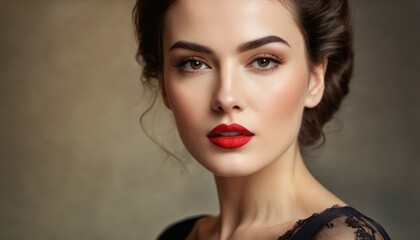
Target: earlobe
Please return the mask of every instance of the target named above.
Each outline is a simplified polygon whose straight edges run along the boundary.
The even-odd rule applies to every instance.
[[[310,73],[309,86],[308,84],[307,95],[305,101],[305,107],[309,108],[313,108],[317,106],[321,100],[324,92],[325,84],[325,75],[327,68],[328,63],[328,59],[324,59],[319,65],[313,67]]]
[[[165,105],[168,109],[172,109],[171,108],[167,95],[165,86],[164,81],[163,74],[159,74],[158,79],[159,83],[159,87],[161,91],[162,98]]]

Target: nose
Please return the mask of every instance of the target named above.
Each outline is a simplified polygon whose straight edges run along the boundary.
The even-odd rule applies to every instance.
[[[246,108],[244,92],[244,85],[241,80],[238,73],[230,69],[226,69],[225,71],[221,71],[218,77],[217,86],[214,92],[211,106],[214,111],[220,113],[228,113],[236,111],[239,112]]]

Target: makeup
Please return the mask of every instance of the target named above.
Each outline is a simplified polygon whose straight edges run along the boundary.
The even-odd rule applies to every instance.
[[[305,39],[290,10],[278,1],[246,1],[240,0],[224,1],[220,0],[204,1],[187,0],[178,2],[170,7],[166,13],[163,26],[162,45],[163,62],[161,78],[162,95],[167,106],[172,111],[180,138],[191,155],[200,164],[215,175],[221,177],[244,177],[256,173],[289,155],[289,151],[294,151],[302,120],[302,115],[307,103],[313,94],[308,93],[308,80],[316,82],[317,76],[308,65]]]
[[[246,144],[253,138],[254,134],[244,127],[238,124],[231,124],[229,125],[225,124],[221,124],[217,126],[212,130],[211,130],[207,136],[210,141],[215,145],[221,148],[228,149],[233,149],[242,147]]]

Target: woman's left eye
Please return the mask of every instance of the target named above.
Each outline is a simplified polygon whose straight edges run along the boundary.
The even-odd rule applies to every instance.
[[[261,57],[257,58],[251,62],[250,67],[251,67],[258,70],[262,70],[264,71],[271,70],[275,68],[280,64],[281,64],[281,60],[271,57]]]

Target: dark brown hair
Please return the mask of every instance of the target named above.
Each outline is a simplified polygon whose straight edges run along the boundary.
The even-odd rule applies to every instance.
[[[325,76],[325,90],[320,103],[315,108],[305,108],[298,139],[300,147],[308,147],[326,141],[322,128],[332,117],[339,108],[343,98],[348,94],[349,89],[348,85],[352,76],[353,62],[353,46],[350,7],[347,0],[279,0],[295,14],[295,19],[303,34],[306,42],[307,57],[312,66],[318,64],[327,58],[328,64]],[[143,67],[142,79],[144,84],[149,85],[158,83],[156,77],[162,70],[162,53],[161,49],[162,27],[166,10],[177,0],[138,0],[133,10],[133,17],[136,29],[136,36],[138,41],[137,60]]]

